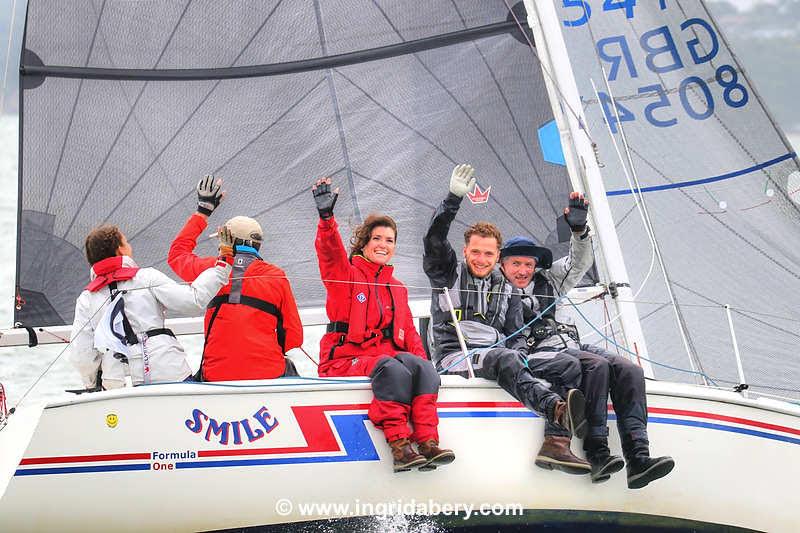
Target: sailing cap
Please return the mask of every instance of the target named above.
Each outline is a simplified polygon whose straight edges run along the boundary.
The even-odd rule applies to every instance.
[[[231,232],[232,236],[236,239],[241,239],[244,244],[258,248],[263,240],[263,235],[261,226],[257,221],[249,217],[243,216],[236,216],[227,221],[225,224]]]
[[[535,242],[529,238],[521,236],[515,236],[508,240],[503,246],[500,251],[500,255],[501,259],[508,257],[531,257],[536,259],[537,267],[545,269],[552,267],[552,253],[548,248],[537,246]]]

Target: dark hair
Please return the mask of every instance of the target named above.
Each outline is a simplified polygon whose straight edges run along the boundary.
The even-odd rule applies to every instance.
[[[118,249],[123,244],[123,237],[119,227],[112,225],[101,225],[90,232],[86,238],[85,243],[85,249],[87,261],[92,265],[106,258],[115,256]]]
[[[374,214],[370,214],[364,221],[354,229],[353,234],[350,240],[351,247],[350,258],[356,255],[360,255],[372,236],[373,230],[377,227],[386,227],[391,228],[394,232],[396,241],[397,235],[397,226],[394,219],[386,215]]]
[[[468,227],[464,234],[465,244],[468,244],[471,236],[476,235],[486,238],[495,238],[499,249],[503,244],[501,232],[497,226],[489,222],[482,222],[477,222]]]

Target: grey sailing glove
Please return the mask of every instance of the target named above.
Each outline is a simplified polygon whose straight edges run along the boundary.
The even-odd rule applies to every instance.
[[[207,175],[200,180],[197,186],[198,204],[197,211],[209,217],[218,206],[223,196],[223,192],[221,189],[222,183],[222,179],[216,179],[211,175]]]
[[[461,197],[474,188],[477,179],[473,177],[474,169],[468,164],[459,164],[452,171],[449,188],[450,192],[456,196]]]
[[[570,195],[569,206],[565,210],[565,219],[573,232],[581,233],[585,231],[587,220],[589,202],[584,198],[583,194],[576,192],[572,192]]]
[[[330,178],[320,178],[312,188],[312,191],[320,218],[324,220],[330,219],[333,215],[334,207],[338,197],[338,187],[335,191],[331,192],[330,186],[331,182]]]

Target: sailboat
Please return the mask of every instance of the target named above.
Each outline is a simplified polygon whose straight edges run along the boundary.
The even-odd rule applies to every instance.
[[[409,288],[414,315],[425,320],[431,289],[421,270],[422,235],[454,163],[467,161],[477,168],[482,195],[453,223],[461,228],[481,219],[495,220],[506,235],[527,234],[563,254],[555,222],[569,190],[583,190],[591,198],[596,266],[585,286],[569,296],[585,341],[603,343],[639,362],[646,372],[652,449],[676,458],[675,471],[641,491],[628,490],[621,474],[602,485],[534,467],[543,422],[491,382],[443,375],[439,401],[441,439],[457,451],[457,461],[436,471],[393,474],[383,437],[365,418],[371,394],[366,379],[322,379],[312,376],[257,382],[159,384],[80,395],[39,408],[24,403],[0,421],[0,522],[6,530],[211,530],[333,519],[341,528],[364,516],[430,514],[447,524],[513,525],[546,523],[791,531],[796,525],[800,471],[800,418],[796,320],[799,307],[798,161],[701,1],[604,0],[440,2],[210,2],[89,2],[67,8],[54,0],[29,0],[21,63],[17,329],[2,332],[0,346],[65,342],[76,296],[87,281],[80,241],[90,228],[105,221],[122,225],[142,265],[165,269],[167,245],[194,206],[194,183],[209,171],[227,177],[229,195],[217,218],[247,214],[263,222],[266,258],[288,271],[306,326],[325,325],[322,288],[312,249],[316,212],[309,193],[310,178],[328,174],[343,183],[337,208],[340,219],[356,223],[371,210],[391,213],[400,225],[396,271]],[[176,317],[169,324],[176,334],[202,333],[200,318]],[[611,447],[618,451],[618,435],[611,427]],[[198,252],[212,254],[211,239]]]

